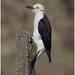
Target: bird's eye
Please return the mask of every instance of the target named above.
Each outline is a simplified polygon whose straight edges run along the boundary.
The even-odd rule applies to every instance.
[[[34,8],[37,9],[41,9],[38,7]]]

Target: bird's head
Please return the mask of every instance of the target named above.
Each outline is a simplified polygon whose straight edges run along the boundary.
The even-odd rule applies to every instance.
[[[30,9],[35,13],[42,12],[44,12],[44,6],[41,4],[36,4],[32,6],[25,6]]]

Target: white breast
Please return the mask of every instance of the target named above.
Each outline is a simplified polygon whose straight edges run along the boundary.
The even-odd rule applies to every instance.
[[[43,47],[44,47],[43,42],[41,38],[41,34],[40,36],[38,29],[38,24],[40,20],[44,17],[44,14],[40,12],[41,13],[36,14],[35,17],[34,22],[34,26],[33,35],[34,41],[36,44],[39,50],[40,49]]]

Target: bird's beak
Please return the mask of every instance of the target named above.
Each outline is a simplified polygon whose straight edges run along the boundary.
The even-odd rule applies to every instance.
[[[31,9],[35,9],[31,6],[26,6],[26,8]]]

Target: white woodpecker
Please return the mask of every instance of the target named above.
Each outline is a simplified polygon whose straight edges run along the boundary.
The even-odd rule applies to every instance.
[[[52,33],[51,25],[48,18],[47,17],[44,13],[44,9],[45,10],[43,5],[41,4],[36,4],[32,6],[26,6],[27,8],[32,9],[32,10],[35,14],[34,22],[33,35],[32,39],[33,39],[36,44],[37,48],[37,51],[35,56],[31,63],[32,71],[34,67],[34,65],[37,59],[42,53],[46,51],[47,54],[49,59],[49,62],[51,62],[51,31]]]

